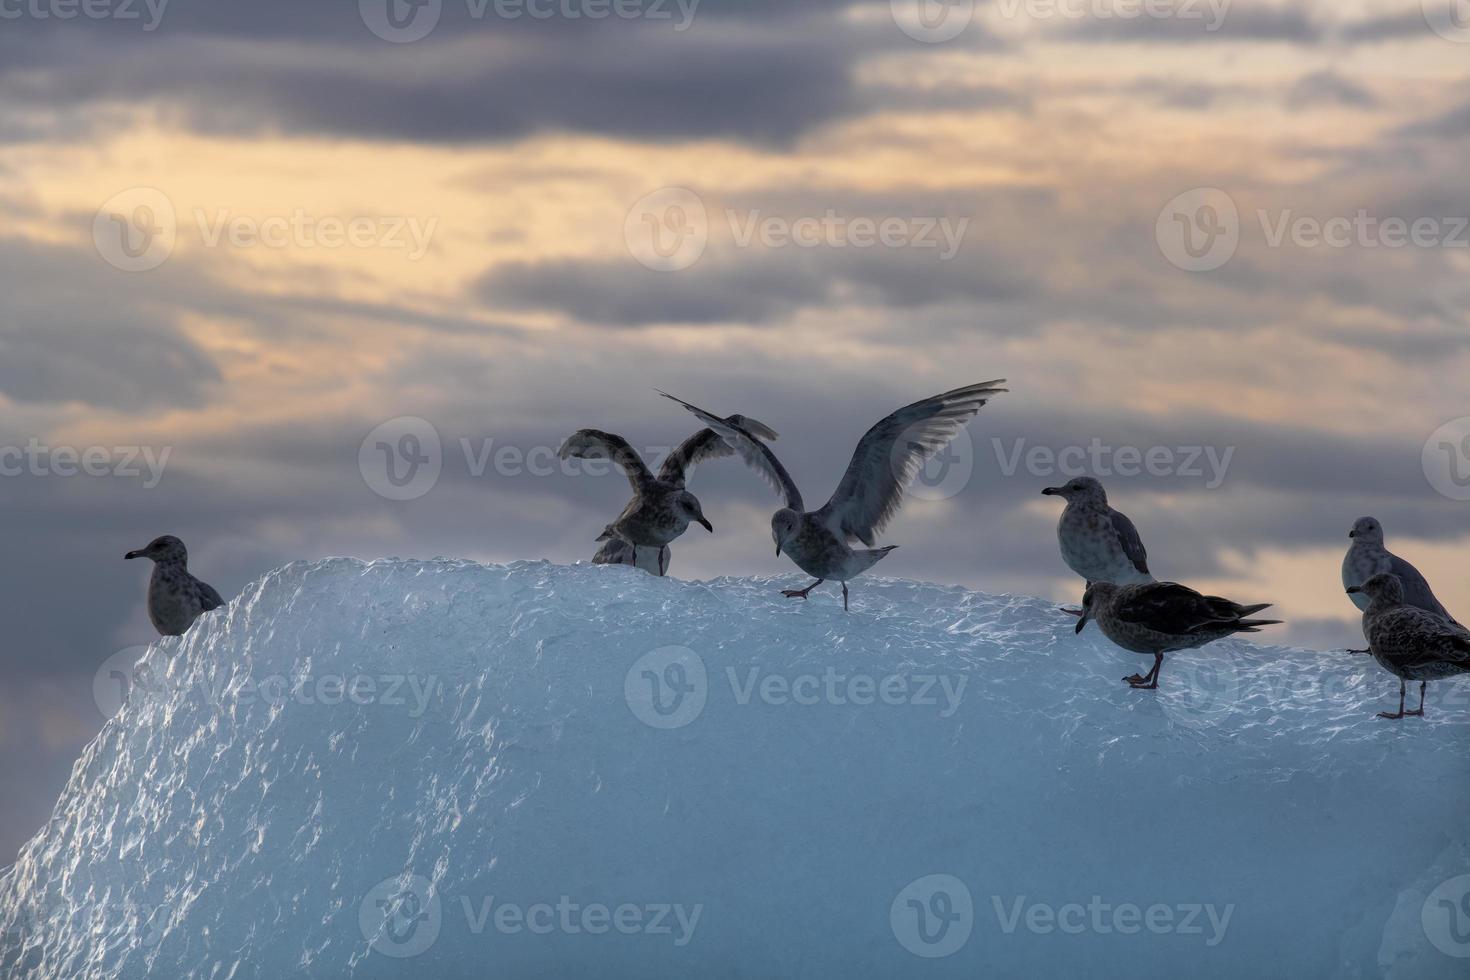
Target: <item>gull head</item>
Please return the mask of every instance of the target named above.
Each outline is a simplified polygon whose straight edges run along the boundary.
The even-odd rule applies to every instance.
[[[713,532],[712,524],[704,517],[700,502],[693,494],[687,491],[680,491],[674,498],[673,505],[676,512],[687,522],[697,523],[705,527],[707,531]]]
[[[1348,537],[1372,544],[1383,544],[1383,528],[1379,521],[1371,517],[1362,517],[1355,522]]]
[[[1360,586],[1347,588],[1347,594],[1366,594],[1374,604],[1391,605],[1403,604],[1404,592],[1402,583],[1397,575],[1385,572],[1373,575]]]
[[[1082,604],[1082,611],[1075,628],[1075,632],[1080,634],[1090,619],[1094,616],[1096,608],[1109,599],[1116,593],[1118,588],[1115,584],[1104,582],[1093,582],[1088,585],[1084,593]]]
[[[172,562],[187,562],[187,554],[184,544],[179,538],[171,535],[164,535],[155,539],[143,549],[127,552],[124,559],[147,558],[157,563]]]
[[[776,553],[778,557],[786,545],[799,531],[800,523],[800,516],[796,511],[789,508],[783,508],[774,513],[771,521],[772,537],[776,547]]]
[[[1091,477],[1078,477],[1061,486],[1044,488],[1043,495],[1056,495],[1064,497],[1069,503],[1076,502],[1091,503],[1105,506],[1107,502],[1106,492],[1099,481]]]

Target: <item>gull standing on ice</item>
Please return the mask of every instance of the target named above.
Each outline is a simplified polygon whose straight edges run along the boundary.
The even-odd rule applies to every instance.
[[[1136,527],[1127,516],[1109,506],[1106,493],[1101,483],[1092,477],[1078,477],[1059,487],[1046,487],[1041,494],[1062,496],[1067,502],[1059,521],[1057,531],[1062,556],[1066,564],[1089,584],[1100,582],[1122,585],[1151,583],[1155,581],[1147,566],[1147,553]]]
[[[799,568],[817,579],[803,590],[782,590],[786,597],[806,599],[811,590],[831,578],[841,583],[845,611],[849,600],[848,581],[870,568],[897,546],[872,549],[873,537],[889,523],[901,504],[903,492],[930,458],[949,443],[992,397],[1007,390],[1002,379],[963,387],[913,403],[877,422],[860,440],[845,473],[831,499],[819,510],[806,512],[800,491],[771,450],[749,431],[664,392],[659,393],[685,407],[723,437],[783,498],[785,505],[772,516],[771,527],[777,555],[787,554]],[[869,550],[854,550],[848,542],[855,540],[869,546]]]
[[[1383,526],[1373,517],[1362,517],[1355,522],[1349,536],[1353,540],[1344,557],[1341,570],[1343,586],[1359,609],[1366,611],[1370,603],[1368,594],[1360,589],[1376,574],[1391,573],[1398,578],[1402,587],[1404,603],[1438,615],[1453,623],[1454,619],[1436,597],[1423,575],[1410,563],[1388,551],[1385,546]]]
[[[166,636],[183,634],[203,612],[211,611],[224,605],[224,600],[214,588],[194,577],[187,569],[187,552],[182,540],[170,534],[154,539],[146,548],[128,552],[124,559],[148,558],[155,562],[147,594],[147,608],[150,620],[159,633]]]
[[[657,481],[683,488],[694,466],[707,460],[726,457],[734,454],[734,450],[713,430],[705,428],[688,438],[665,459],[659,470]],[[592,559],[595,564],[631,564],[657,576],[665,575],[671,560],[671,550],[667,544],[658,549],[646,548],[641,550],[614,534],[606,538]],[[741,426],[759,438],[775,441],[778,434],[756,420],[735,414],[725,421]]]
[[[1364,583],[1346,590],[1357,601],[1359,596],[1367,596],[1369,603],[1363,617],[1363,628],[1375,660],[1385,669],[1400,679],[1400,703],[1397,713],[1379,712],[1379,718],[1401,719],[1407,716],[1423,716],[1426,681],[1442,679],[1470,671],[1470,632],[1455,622],[1408,602],[1400,579],[1394,573],[1378,573]],[[1406,683],[1417,679],[1421,685],[1419,709],[1406,712],[1404,707]]]
[[[1083,599],[1083,612],[1074,630],[1079,634],[1090,619],[1095,619],[1105,636],[1120,647],[1136,653],[1154,655],[1154,665],[1146,676],[1136,674],[1123,678],[1134,689],[1156,689],[1164,654],[1199,647],[1238,632],[1257,632],[1260,627],[1281,623],[1274,620],[1254,620],[1245,618],[1269,607],[1269,603],[1244,606],[1220,597],[1206,596],[1185,586],[1170,582],[1121,585],[1096,580],[1088,586]]]

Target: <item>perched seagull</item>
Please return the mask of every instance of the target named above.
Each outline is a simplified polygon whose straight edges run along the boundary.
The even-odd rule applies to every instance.
[[[214,588],[194,577],[187,569],[187,552],[182,541],[175,536],[165,535],[155,539],[146,548],[128,552],[124,559],[148,558],[155,562],[148,589],[147,608],[150,620],[159,633],[166,636],[183,634],[203,612],[211,611],[224,605],[224,600]]]
[[[1353,540],[1344,557],[1341,570],[1342,582],[1357,607],[1366,611],[1369,605],[1369,597],[1361,588],[1375,575],[1390,573],[1398,578],[1402,587],[1405,603],[1438,615],[1453,623],[1454,619],[1436,597],[1423,575],[1410,563],[1388,551],[1384,543],[1384,533],[1381,523],[1372,517],[1362,517],[1355,522],[1349,536]]]
[[[1151,583],[1155,581],[1147,566],[1147,553],[1136,527],[1127,516],[1109,506],[1106,492],[1099,481],[1090,477],[1078,477],[1059,487],[1047,487],[1042,494],[1062,496],[1067,502],[1059,521],[1057,530],[1061,553],[1066,564],[1089,584],[1100,582],[1122,585]]]
[[[694,466],[704,461],[734,455],[734,450],[713,430],[705,428],[688,438],[665,459],[659,471],[656,481],[683,488]],[[659,577],[665,574],[671,559],[670,547],[638,549],[620,536],[607,536],[593,558],[595,564],[631,564]],[[761,439],[777,440],[777,433],[756,420],[735,414],[725,421],[741,426]]]
[[[817,578],[812,584],[800,590],[782,590],[785,597],[806,599],[811,590],[830,578],[841,582],[845,611],[849,600],[848,581],[867,570],[897,546],[872,549],[873,537],[889,523],[901,504],[902,495],[925,463],[948,444],[993,396],[1006,391],[1003,379],[968,386],[918,401],[896,411],[869,429],[859,442],[846,471],[831,499],[817,511],[805,511],[801,493],[772,451],[751,432],[664,392],[659,393],[685,407],[721,436],[783,497],[785,506],[774,513],[771,523],[777,556],[785,552],[800,569]],[[848,542],[855,540],[868,545],[870,550],[854,550]]]
[[[1367,596],[1368,605],[1363,617],[1363,628],[1375,660],[1385,669],[1400,679],[1400,704],[1397,713],[1379,712],[1379,718],[1400,719],[1406,716],[1423,716],[1426,681],[1442,679],[1470,671],[1470,632],[1460,625],[1407,601],[1403,584],[1394,573],[1378,573],[1363,584],[1349,587],[1347,591],[1357,602],[1359,596]],[[1407,680],[1419,680],[1421,687],[1420,707],[1414,711],[1404,711],[1405,689]]]
[[[1282,621],[1245,618],[1269,607],[1269,603],[1244,606],[1220,597],[1208,596],[1179,584],[1167,582],[1124,585],[1095,581],[1087,587],[1083,601],[1083,612],[1074,630],[1079,634],[1090,619],[1095,619],[1103,633],[1115,644],[1135,653],[1154,655],[1154,665],[1146,676],[1136,674],[1123,678],[1134,689],[1156,689],[1164,654],[1198,647],[1239,632],[1257,632],[1261,626],[1276,625]]]

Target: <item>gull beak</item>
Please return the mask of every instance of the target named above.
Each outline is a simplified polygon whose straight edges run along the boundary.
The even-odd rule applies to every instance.
[[[712,533],[713,529],[712,524],[706,519],[702,517],[697,518],[698,523],[705,527],[708,532]]]
[[[777,542],[775,548],[777,558],[781,555],[782,551],[781,543]]]
[[[1364,590],[1358,586],[1352,586],[1347,589],[1346,593],[1350,595],[1363,593]]]
[[[124,555],[124,560],[131,560],[142,556],[143,552],[135,550],[129,552]]]
[[[1048,487],[1041,491],[1042,495],[1060,495],[1061,492],[1061,488],[1053,487]]]
[[[1088,622],[1090,617],[1090,610],[1084,609],[1079,617],[1074,630],[1075,634],[1080,634],[1083,630]]]

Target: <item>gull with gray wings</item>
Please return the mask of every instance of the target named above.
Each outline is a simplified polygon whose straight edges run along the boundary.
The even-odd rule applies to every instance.
[[[641,457],[623,437],[595,429],[581,429],[569,436],[558,452],[559,458],[610,459],[626,473],[634,495],[612,524],[607,525],[597,540],[606,543],[598,553],[606,563],[617,557],[662,576],[666,572],[670,555],[667,546],[685,532],[690,522],[699,523],[712,533],[713,527],[703,514],[699,500],[684,487],[689,471],[700,461],[734,454],[723,438],[693,436],[668,457],[655,477]],[[741,419],[765,437],[774,438],[776,434],[758,422]]]
[[[704,461],[731,456],[734,451],[725,440],[709,428],[704,428],[687,439],[664,459],[656,479],[659,483],[682,488],[696,465]],[[671,546],[639,549],[619,535],[604,535],[602,544],[592,558],[594,564],[631,564],[657,576],[665,575],[671,561]],[[725,420],[744,427],[760,439],[777,440],[777,433],[756,420],[736,415]]]
[[[147,609],[150,620],[159,633],[166,636],[183,634],[203,612],[211,611],[225,605],[224,600],[214,588],[194,577],[187,569],[188,555],[183,542],[175,536],[165,535],[155,539],[146,548],[128,552],[124,559],[147,558],[155,562],[147,593]]]
[[[841,583],[845,611],[849,600],[848,582],[877,563],[897,546],[873,547],[873,537],[889,523],[901,505],[903,493],[927,461],[948,444],[993,396],[1006,391],[1003,379],[961,387],[905,406],[876,423],[860,440],[845,473],[831,499],[817,511],[806,511],[800,490],[770,448],[745,427],[734,424],[664,392],[659,393],[683,406],[726,440],[781,496],[785,505],[772,516],[771,525],[777,556],[784,554],[816,580],[804,589],[782,590],[786,597],[806,599],[812,589],[830,579]],[[853,549],[852,540],[868,545],[868,549]]]

